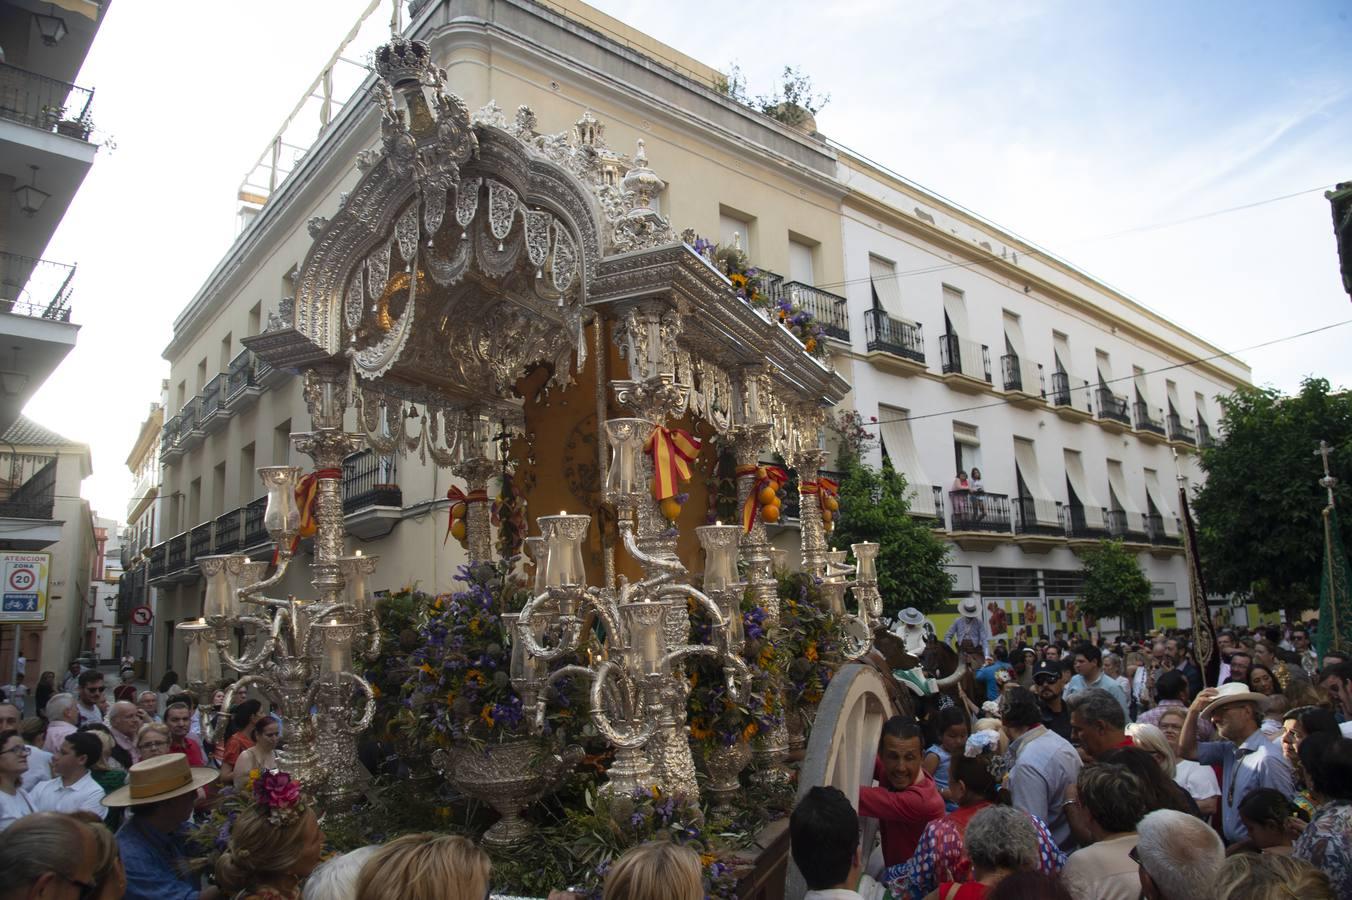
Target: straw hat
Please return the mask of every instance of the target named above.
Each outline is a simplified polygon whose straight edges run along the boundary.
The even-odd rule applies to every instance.
[[[192,792],[216,780],[220,775],[215,769],[200,767],[190,767],[186,755],[181,753],[172,753],[141,761],[130,768],[126,785],[106,795],[101,802],[107,807],[124,807],[161,801]]]
[[[898,617],[898,621],[902,624],[908,626],[923,626],[925,621],[925,615],[913,607],[908,607],[900,611]]]
[[[1209,719],[1214,712],[1224,705],[1241,702],[1248,702],[1261,703],[1269,699],[1265,695],[1251,691],[1248,685],[1240,682],[1229,682],[1217,688],[1217,696],[1204,709],[1201,714],[1202,719]]]
[[[981,610],[979,601],[975,598],[968,597],[960,600],[958,604],[958,611],[961,616],[968,618],[980,618]]]

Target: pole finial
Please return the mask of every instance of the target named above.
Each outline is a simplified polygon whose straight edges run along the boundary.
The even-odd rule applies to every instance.
[[[1329,460],[1330,447],[1326,440],[1319,441],[1319,448],[1314,454],[1322,458],[1324,476],[1318,482],[1320,486],[1325,488],[1327,492],[1327,506],[1332,509],[1335,505],[1333,487],[1338,483],[1338,479],[1331,475]]]
[[[402,0],[392,0],[392,13],[390,22],[391,36],[395,38],[399,37],[402,32],[402,11],[401,4]]]

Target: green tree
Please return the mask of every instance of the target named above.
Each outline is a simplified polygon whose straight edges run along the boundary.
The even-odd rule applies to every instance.
[[[1121,540],[1106,540],[1084,553],[1081,560],[1084,583],[1081,610],[1097,618],[1120,616],[1126,620],[1146,607],[1151,597],[1151,584],[1141,568],[1134,554],[1126,550]]]
[[[1352,501],[1352,392],[1331,392],[1327,380],[1308,378],[1295,396],[1285,396],[1272,389],[1243,389],[1220,399],[1226,431],[1223,439],[1200,455],[1206,479],[1192,502],[1198,523],[1200,554],[1209,591],[1247,596],[1267,611],[1285,609],[1293,613],[1318,604],[1323,541],[1321,511],[1327,502],[1326,490],[1317,484],[1324,471],[1316,453],[1321,439],[1331,446],[1330,467],[1339,482],[1335,490],[1341,507]]]
[[[930,612],[950,596],[951,581],[945,567],[949,548],[937,538],[930,527],[910,516],[906,480],[884,459],[882,471],[878,472],[863,464],[857,457],[845,454],[846,474],[841,484],[839,517],[830,542],[835,549],[849,549],[850,544],[871,541],[880,544],[877,569],[885,616],[894,616],[898,610],[908,607]]]

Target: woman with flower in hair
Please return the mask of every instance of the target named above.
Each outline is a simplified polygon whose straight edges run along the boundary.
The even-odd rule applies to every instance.
[[[261,719],[255,729],[256,743],[242,752],[236,761],[233,772],[233,782],[237,790],[243,789],[257,773],[276,771],[278,767],[275,752],[280,740],[280,723],[271,717]]]
[[[319,863],[324,837],[314,813],[302,797],[299,783],[285,773],[267,773],[256,779],[253,788],[254,805],[240,813],[232,825],[227,849],[215,863],[216,881],[223,891],[239,900],[298,900],[302,882]]]
[[[1002,775],[997,733],[980,729],[969,738],[961,755],[954,755],[951,761],[946,799],[958,804],[955,811],[928,824],[910,861],[886,869],[882,881],[897,900],[921,900],[944,883],[958,883],[973,880],[973,868],[965,844],[965,833],[968,825],[978,813],[994,804]],[[1065,863],[1065,856],[1058,848],[1045,823],[1037,817],[1029,815],[1032,825],[1037,835],[1038,868],[1048,874],[1057,874]]]

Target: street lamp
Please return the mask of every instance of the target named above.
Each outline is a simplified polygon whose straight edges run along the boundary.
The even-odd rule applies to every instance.
[[[32,164],[30,168],[32,172],[30,185],[17,187],[14,191],[20,210],[30,217],[34,216],[41,208],[50,194],[35,187],[36,173],[39,167]]]
[[[53,14],[34,13],[33,18],[42,40],[43,44],[49,47],[56,46],[67,34],[68,30],[64,19]],[[54,13],[54,6],[51,12]]]
[[[109,595],[104,598],[106,607],[110,613],[113,609],[115,604],[116,599],[113,595]]]

